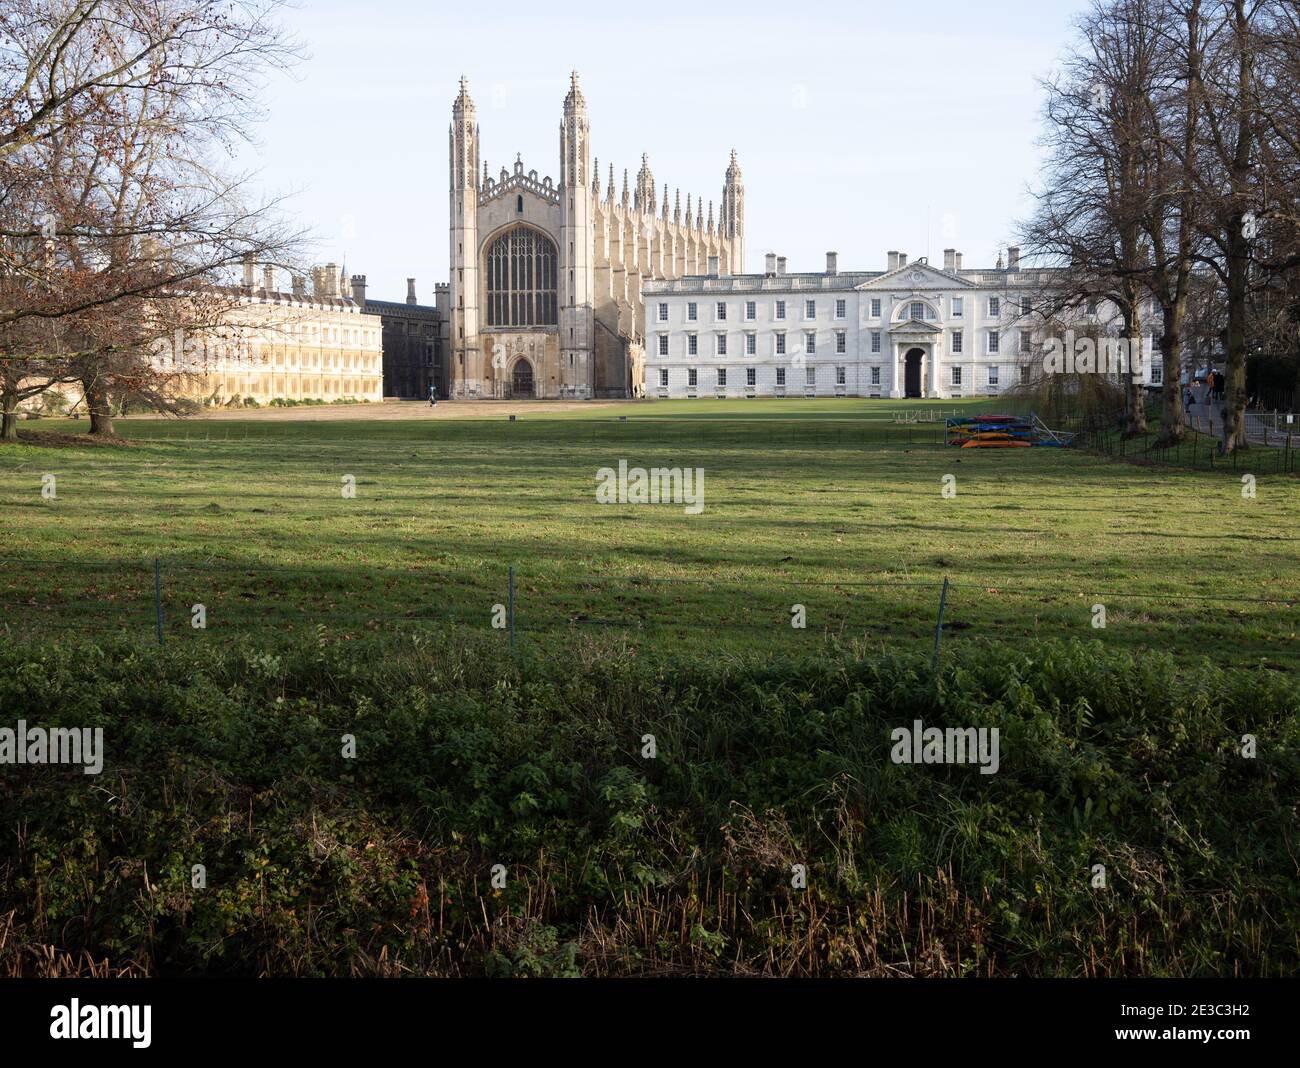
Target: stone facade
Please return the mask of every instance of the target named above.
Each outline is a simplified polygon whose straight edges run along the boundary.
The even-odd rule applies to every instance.
[[[448,336],[449,328],[449,287],[445,282],[435,285],[435,305],[422,305],[417,302],[414,279],[407,279],[407,296],[405,302],[375,300],[368,296],[365,275],[352,275],[351,282],[353,299],[367,314],[379,315],[382,325],[383,394],[386,399],[423,400],[428,398],[430,384],[435,385],[439,399],[449,396]]]
[[[783,258],[768,254],[765,273],[728,275],[725,271],[670,280],[648,280],[643,287],[647,312],[647,396],[666,398],[775,396],[952,397],[992,396],[1027,381],[1043,360],[1043,323],[1034,308],[1035,296],[1051,284],[1048,270],[1021,268],[1017,249],[992,268],[962,269],[960,254],[949,248],[942,270],[922,259],[910,264],[905,253],[889,251],[887,270],[839,272],[836,253],[828,253],[825,272],[788,274]],[[1162,369],[1152,337],[1144,339],[1146,384],[1158,386]],[[1087,309],[1081,321],[1113,330],[1116,308]]]
[[[713,266],[725,272],[744,270],[744,189],[734,150],[725,175],[718,219],[710,202],[706,221],[702,199],[688,196],[684,215],[679,190],[671,203],[665,187],[661,205],[646,155],[632,187],[624,170],[621,195],[616,196],[612,164],[603,192],[584,99],[574,73],[565,100],[559,134],[559,178],[540,177],[517,157],[511,171],[503,167],[495,177],[480,155],[480,131],[465,79],[454,103],[450,133],[450,391],[454,398],[522,397],[631,397],[643,394],[645,321],[642,287],[650,281],[703,273]]]
[[[223,324],[192,349],[162,339],[157,348],[165,369],[184,372],[177,380],[177,393],[215,405],[250,398],[264,405],[274,400],[382,401],[381,321],[343,293],[341,271],[333,264],[312,269],[313,290],[308,295],[303,277],[294,277],[289,292],[277,289],[275,268],[266,267],[257,286],[253,264],[246,264],[243,285],[229,290],[231,305],[223,317]]]

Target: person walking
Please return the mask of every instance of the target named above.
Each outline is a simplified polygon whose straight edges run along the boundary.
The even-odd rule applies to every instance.
[[[428,395],[430,407],[436,407],[436,399],[437,395],[436,384],[431,382],[429,386]]]

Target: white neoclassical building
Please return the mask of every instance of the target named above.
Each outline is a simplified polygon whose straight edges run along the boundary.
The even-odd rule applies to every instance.
[[[643,281],[646,327],[646,396],[663,398],[776,396],[797,397],[835,396],[944,398],[996,395],[1029,378],[1043,357],[1033,301],[1048,282],[1047,271],[1021,267],[1018,248],[1010,248],[993,268],[963,268],[961,253],[945,249],[943,268],[891,250],[885,271],[839,272],[836,253],[827,253],[826,269],[819,273],[787,273],[784,258],[768,254],[764,274],[725,274],[711,259],[707,275]],[[1144,340],[1146,384],[1160,385],[1162,369],[1150,335]],[[1114,309],[1088,307],[1085,318],[1104,326],[1113,318]]]

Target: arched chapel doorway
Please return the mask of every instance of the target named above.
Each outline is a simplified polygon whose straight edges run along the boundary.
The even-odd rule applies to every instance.
[[[513,367],[511,382],[511,393],[513,398],[532,398],[534,394],[534,370],[528,358],[521,358]]]

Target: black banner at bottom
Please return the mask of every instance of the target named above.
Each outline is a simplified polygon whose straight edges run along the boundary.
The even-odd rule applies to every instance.
[[[355,1051],[373,1055],[377,1044],[464,1036],[498,1049],[555,1040],[588,1041],[601,1037],[649,1039],[646,1027],[692,1037],[691,1046],[763,1041],[789,1036],[802,1044],[816,1044],[857,1025],[930,1054],[979,1048],[1042,1053],[1045,1048],[1084,1050],[1127,1046],[1181,1057],[1195,1049],[1232,1056],[1231,1046],[1263,1052],[1281,1042],[1293,1028],[1298,987],[1292,980],[836,980],[832,981],[660,980],[195,980],[9,981],[0,986],[0,1033],[7,1062],[14,1053],[92,1055],[110,1046],[135,1054],[318,1052],[336,1057]]]

